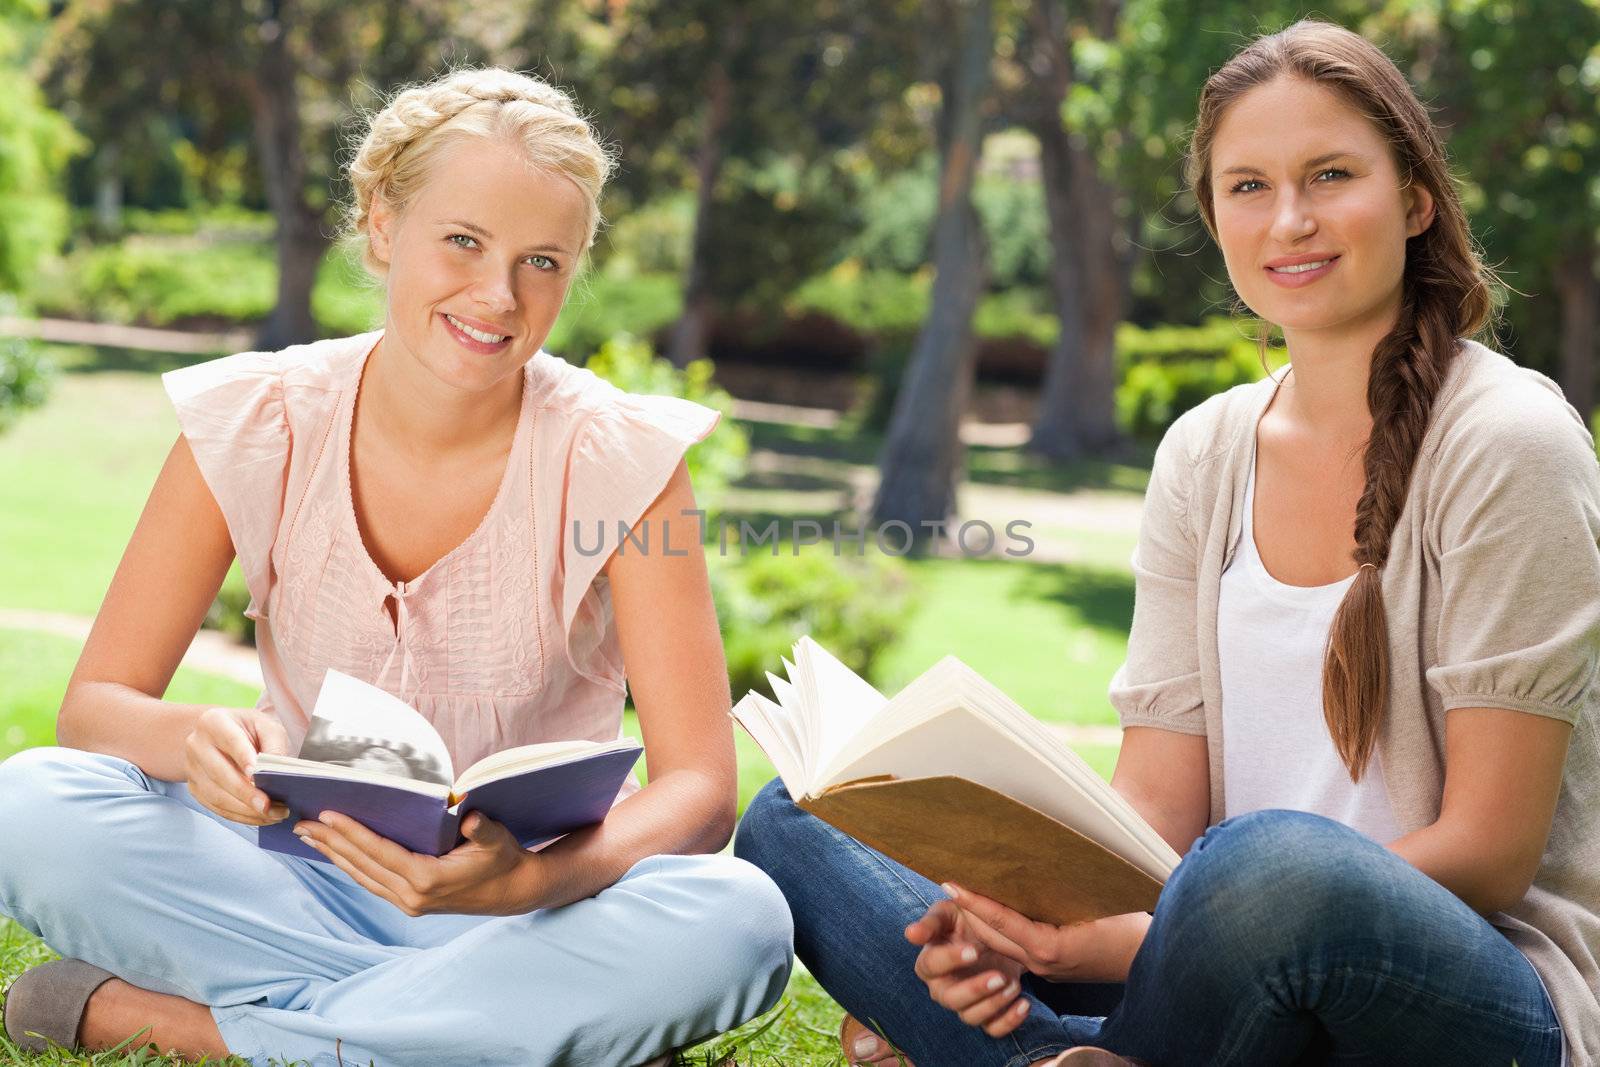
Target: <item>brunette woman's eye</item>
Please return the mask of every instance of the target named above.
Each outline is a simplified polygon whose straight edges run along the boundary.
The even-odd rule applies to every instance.
[[[1260,184],[1254,179],[1246,179],[1233,186],[1230,192],[1237,193],[1244,191],[1244,186],[1255,184]]]
[[[1349,177],[1349,172],[1341,168],[1328,168],[1318,174],[1319,178],[1325,175],[1332,174],[1339,175],[1343,177]]]

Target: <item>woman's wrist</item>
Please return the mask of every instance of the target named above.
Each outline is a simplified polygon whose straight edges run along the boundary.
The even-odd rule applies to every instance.
[[[506,914],[524,914],[547,907],[551,888],[551,881],[548,870],[548,859],[538,852],[524,849],[522,857],[508,875],[511,885],[510,898],[513,904],[507,909]]]
[[[1108,962],[1109,981],[1125,982],[1131,969],[1132,963],[1143,943],[1154,917],[1146,911],[1112,917],[1118,921],[1120,936],[1115,939],[1116,952]]]
[[[1057,975],[1042,975],[1049,980],[1067,982],[1125,982],[1132,962],[1142,944],[1152,919],[1150,913],[1136,912],[1109,916],[1079,928],[1092,938],[1086,945],[1088,950],[1075,958],[1069,969]]]

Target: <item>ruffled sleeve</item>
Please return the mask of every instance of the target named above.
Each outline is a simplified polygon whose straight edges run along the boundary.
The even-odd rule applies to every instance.
[[[180,427],[203,477],[224,516],[251,599],[245,614],[256,619],[264,617],[272,571],[271,554],[282,512],[291,441],[284,403],[281,372],[275,354],[248,352],[165,373],[161,380],[175,408]]]
[[[612,619],[609,591],[600,571],[621,542],[619,530],[631,530],[662,491],[689,447],[711,434],[721,417],[718,411],[683,399],[617,392],[604,402],[576,434],[569,467],[561,538],[563,574],[560,584],[560,615],[568,657],[575,670],[586,678],[623,691],[623,668]],[[660,551],[660,531],[649,531],[649,551]]]
[[[1426,681],[1441,695],[1443,708],[1491,707],[1525,711],[1572,723],[1600,708],[1600,470],[1592,438],[1573,408],[1541,390],[1530,404],[1521,397],[1501,397],[1460,424],[1459,443],[1446,441],[1441,449],[1435,505],[1442,604],[1437,633],[1437,664],[1426,669]]]
[[[1144,501],[1139,536],[1131,562],[1135,580],[1135,602],[1126,658],[1111,680],[1108,695],[1123,726],[1149,726],[1192,735],[1204,735],[1206,730],[1199,661],[1197,619],[1197,541],[1189,521],[1186,489],[1193,477],[1182,435],[1190,419],[1187,415],[1171,426],[1158,447]]]

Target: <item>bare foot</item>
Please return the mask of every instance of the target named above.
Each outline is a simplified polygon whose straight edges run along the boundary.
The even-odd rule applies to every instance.
[[[97,988],[86,1004],[77,1040],[88,1051],[101,1051],[114,1047],[143,1030],[136,1045],[154,1044],[160,1049],[192,1060],[207,1056],[216,1059],[227,1057],[229,1053],[208,1007],[177,996],[152,992],[114,978]]]
[[[887,1067],[913,1067],[909,1060],[905,1059],[887,1042],[847,1013],[840,1023],[840,1043],[847,1062],[851,1064],[881,1064]]]

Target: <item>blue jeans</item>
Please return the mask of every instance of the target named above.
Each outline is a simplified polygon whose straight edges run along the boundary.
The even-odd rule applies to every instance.
[[[184,785],[148,777],[124,758],[61,748],[35,748],[0,763],[0,910],[60,952],[105,968],[132,984],[209,1005],[228,1050],[264,1067],[272,1057],[326,1067],[375,1063],[380,1067],[634,1064],[737,1025],[777,1003],[790,970],[790,919],[780,894],[758,870],[729,856],[659,855],[642,860],[612,887],[568,906],[506,916],[439,913],[410,917],[328,864],[261,850],[253,828],[223,819],[196,803]]]
[[[1507,939],[1450,892],[1387,849],[1336,821],[1303,812],[1271,809],[1226,819],[1197,840],[1166,884],[1126,983],[1053,983],[1027,975],[1023,988],[1033,1007],[1021,1028],[995,1040],[932,1001],[911,968],[918,950],[904,939],[902,929],[945,895],[938,886],[797,808],[779,782],[772,782],[751,802],[738,831],[734,850],[776,880],[794,914],[797,953],[828,992],[857,1019],[870,1021],[918,1067],[999,1065],[1019,1067],[1076,1045],[1093,1045],[1158,1065],[1342,1063],[1556,1066],[1561,1062],[1562,1032],[1535,970]]]

